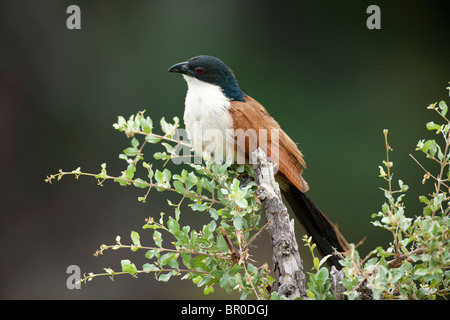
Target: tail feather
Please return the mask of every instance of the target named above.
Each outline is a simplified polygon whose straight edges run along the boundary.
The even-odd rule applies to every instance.
[[[327,261],[338,269],[342,268],[339,262],[340,258],[336,253],[346,251],[349,249],[349,245],[345,239],[335,226],[316,206],[306,194],[298,190],[295,186],[291,185],[286,189],[282,191],[285,198],[289,204],[298,220],[305,228],[307,233],[312,237],[313,241],[322,255],[331,255]]]

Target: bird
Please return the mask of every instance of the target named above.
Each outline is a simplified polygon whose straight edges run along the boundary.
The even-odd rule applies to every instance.
[[[260,147],[266,152],[267,156],[276,166],[276,173],[275,178],[285,199],[296,217],[310,236],[323,256],[329,255],[327,262],[338,269],[343,268],[339,261],[343,253],[349,249],[348,243],[332,221],[318,208],[306,193],[310,189],[302,174],[306,164],[302,153],[295,142],[284,132],[276,121],[260,103],[242,91],[233,71],[219,58],[207,55],[199,55],[171,66],[167,72],[180,73],[187,83],[188,88],[185,100],[185,108],[183,118],[188,137],[191,141],[195,154],[201,155],[204,151],[211,153],[220,161],[232,161],[249,164],[250,153]]]

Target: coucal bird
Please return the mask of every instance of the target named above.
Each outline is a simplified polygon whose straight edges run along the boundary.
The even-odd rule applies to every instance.
[[[219,59],[211,56],[200,55],[192,58],[185,62],[178,63],[169,68],[169,72],[181,73],[188,84],[188,89],[185,101],[185,107],[184,120],[187,132],[196,153],[201,153],[204,149],[224,160],[230,160],[231,153],[234,161],[240,156],[248,163],[249,155],[258,147],[262,147],[271,161],[277,164],[276,180],[279,184],[281,191],[295,215],[316,244],[322,255],[332,255],[327,261],[340,270],[339,257],[336,253],[348,250],[348,244],[336,227],[316,206],[306,194],[309,188],[302,175],[305,164],[302,154],[295,143],[280,127],[261,104],[243,92],[240,88],[233,72],[226,64]],[[244,144],[238,143],[239,135],[249,133],[255,140],[253,144],[245,140]]]

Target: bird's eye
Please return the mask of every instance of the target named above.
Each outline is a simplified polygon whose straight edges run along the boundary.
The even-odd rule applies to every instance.
[[[201,67],[197,67],[195,70],[198,75],[203,75],[205,73],[205,69]]]

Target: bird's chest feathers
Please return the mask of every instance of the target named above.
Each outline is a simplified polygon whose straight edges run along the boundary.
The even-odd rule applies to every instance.
[[[185,102],[185,107],[184,120],[187,132],[196,153],[207,151],[215,153],[224,153],[227,145],[232,146],[233,140],[232,136],[233,120],[229,112],[230,104],[229,100],[218,86],[200,81],[194,78],[184,76],[188,84],[188,89]]]

